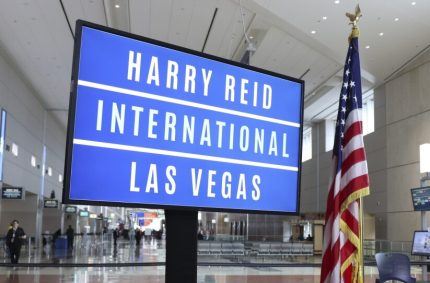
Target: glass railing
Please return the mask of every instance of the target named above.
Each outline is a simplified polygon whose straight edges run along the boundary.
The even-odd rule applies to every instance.
[[[164,236],[161,240],[150,237],[143,238],[138,246],[134,238],[120,238],[115,246],[113,240],[112,233],[92,235],[75,235],[73,249],[67,249],[66,240],[63,236],[61,245],[53,245],[52,236],[46,235],[45,245],[38,247],[34,244],[34,238],[30,238],[25,241],[21,253],[21,263],[36,264],[47,264],[51,263],[66,264],[163,264],[165,260],[165,243]],[[321,264],[321,251],[316,251],[313,241],[305,240],[284,241],[278,237],[263,235],[235,236],[226,235],[213,235],[198,241],[198,263],[203,264],[233,264],[237,265],[244,264],[272,264],[281,265],[298,264],[318,266]],[[411,242],[405,242],[382,240],[365,240],[363,248],[365,262],[373,265],[375,254],[379,252],[396,252],[408,255],[413,263],[423,262],[423,257],[411,256]],[[4,239],[0,239],[0,262],[9,263],[8,252]]]
[[[373,261],[376,253],[384,252],[387,253],[401,253],[409,256],[410,260],[413,262],[418,262],[423,260],[423,257],[419,256],[415,256],[411,254],[412,248],[412,242],[408,241],[393,241],[377,239],[378,240],[365,240],[363,244],[363,253],[365,260]]]

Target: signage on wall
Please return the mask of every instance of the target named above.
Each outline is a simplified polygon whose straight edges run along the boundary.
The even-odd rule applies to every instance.
[[[64,210],[66,214],[67,213],[70,214],[75,214],[77,211],[77,207],[73,206],[66,206]]]
[[[87,211],[80,211],[79,214],[80,217],[89,217],[89,212]]]
[[[415,211],[429,211],[430,209],[430,187],[421,187],[419,188],[415,188],[411,189],[412,198],[413,206]]]
[[[24,197],[24,189],[21,187],[2,187],[2,199],[7,199],[22,200]]]
[[[251,212],[298,213],[300,176],[303,99],[303,82],[289,77],[160,42],[78,20],[74,53],[73,88],[70,102],[65,183],[63,203],[114,205],[169,208],[192,208],[206,210],[229,210]]]
[[[48,200],[44,200],[44,208],[58,208],[58,200],[52,199],[46,199]]]

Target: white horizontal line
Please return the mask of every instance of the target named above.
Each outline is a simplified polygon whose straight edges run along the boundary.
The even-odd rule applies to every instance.
[[[224,108],[220,107],[203,104],[162,96],[139,91],[133,90],[102,84],[87,81],[83,80],[78,80],[78,85],[99,89],[135,96],[150,99],[171,103],[193,107],[207,110],[214,111],[237,116],[258,120],[299,128],[300,124],[298,123],[286,121],[279,119],[267,117],[263,116]]]
[[[259,162],[250,161],[237,159],[220,157],[197,154],[166,150],[135,146],[103,142],[94,141],[81,139],[74,139],[73,142],[74,144],[97,147],[113,149],[129,151],[162,155],[202,160],[211,161],[234,164],[245,165],[257,167],[266,168],[276,169],[290,171],[298,171],[298,167],[288,166]]]

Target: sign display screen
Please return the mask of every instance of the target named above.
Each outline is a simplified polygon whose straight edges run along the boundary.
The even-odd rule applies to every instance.
[[[77,208],[74,206],[66,206],[64,210],[65,212],[66,213],[71,214],[75,214],[77,212]]]
[[[411,189],[412,199],[413,204],[415,212],[416,211],[426,211],[430,210],[430,187],[420,187],[422,188],[417,188]]]
[[[22,187],[2,187],[2,199],[11,199],[20,200],[24,198],[24,191]]]
[[[411,254],[414,255],[420,255],[429,256],[430,254],[430,232],[426,231],[415,231],[414,234],[413,242],[412,246],[412,250]]]
[[[44,208],[58,208],[58,200],[48,199],[49,200],[44,200]]]
[[[204,210],[285,213],[298,214],[300,176],[303,103],[303,81],[242,64],[78,20],[76,36],[69,117],[65,183],[63,202],[67,203],[169,208],[188,208]]]
[[[79,214],[80,217],[89,217],[89,212],[87,211],[80,211]]]

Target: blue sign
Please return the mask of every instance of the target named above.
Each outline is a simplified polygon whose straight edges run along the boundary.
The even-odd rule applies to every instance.
[[[84,22],[78,22],[74,61],[73,86],[70,108],[64,202],[70,203],[120,205],[167,208],[178,207],[214,210],[229,210],[255,212],[298,213],[301,154],[301,142],[303,99],[303,82],[277,74],[167,44]]]

